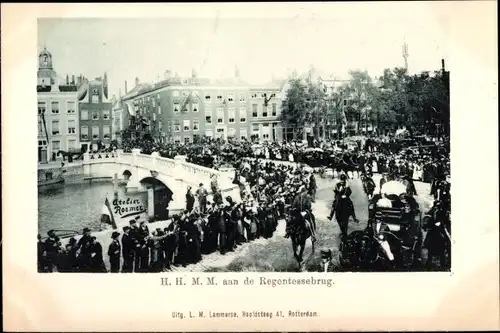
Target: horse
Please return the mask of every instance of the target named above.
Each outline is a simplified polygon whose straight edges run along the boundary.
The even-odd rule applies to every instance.
[[[312,232],[310,228],[312,227],[312,220],[313,216],[310,213],[306,215],[308,217],[303,216],[300,211],[296,209],[292,209],[289,222],[287,227],[290,237],[292,241],[292,245],[294,256],[297,261],[299,266],[299,270],[303,270],[303,263],[311,258],[311,257],[315,252],[315,244],[316,240],[312,236]],[[311,253],[306,260],[303,260],[303,254],[305,249],[306,241],[311,238],[312,249]]]

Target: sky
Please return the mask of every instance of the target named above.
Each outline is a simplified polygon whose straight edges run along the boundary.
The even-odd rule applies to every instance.
[[[245,18],[218,17],[180,18],[42,18],[38,20],[38,52],[45,46],[52,53],[54,68],[62,78],[67,74],[82,74],[90,79],[101,76],[107,71],[110,93],[118,95],[118,89],[124,90],[124,81],[128,80],[128,89],[133,88],[135,76],[142,82],[152,81],[169,69],[181,76],[190,76],[192,68],[196,70],[199,76],[212,78],[231,77],[236,65],[243,80],[253,84],[267,83],[272,77],[284,78],[295,68],[300,74],[312,67],[341,79],[347,78],[349,70],[359,69],[366,70],[373,76],[381,75],[383,68],[403,67],[402,44],[406,41],[409,53],[409,73],[440,69],[442,58],[447,59],[446,18],[408,10],[397,13],[374,13],[369,10],[355,10],[348,14],[316,17],[312,16]]]

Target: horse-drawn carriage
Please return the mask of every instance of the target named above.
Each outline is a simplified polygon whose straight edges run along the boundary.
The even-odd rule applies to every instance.
[[[406,187],[403,183],[396,181],[391,181],[384,184],[379,194],[375,195],[369,202],[369,215],[368,226],[363,230],[354,231],[343,240],[340,247],[339,262],[344,269],[351,270],[370,271],[391,270],[408,271],[420,267],[423,234],[422,229],[422,215],[419,206],[414,197],[406,194]]]

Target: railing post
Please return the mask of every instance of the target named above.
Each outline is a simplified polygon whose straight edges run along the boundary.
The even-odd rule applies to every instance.
[[[157,171],[157,158],[160,157],[158,152],[153,152],[152,154],[151,152],[152,165],[152,169],[156,171]]]

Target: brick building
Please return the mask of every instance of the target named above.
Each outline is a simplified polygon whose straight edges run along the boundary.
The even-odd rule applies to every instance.
[[[85,145],[92,150],[97,150],[99,142],[108,147],[111,141],[112,129],[112,122],[111,118],[112,104],[108,97],[108,88],[107,75],[104,73],[104,79],[100,77],[90,81],[85,79],[78,89],[79,111],[79,129],[81,146]]]
[[[237,77],[232,79],[213,81],[197,77],[194,73],[191,78],[168,77],[159,82],[150,84],[140,84],[136,78],[135,86],[130,92],[126,92],[122,99],[126,109],[134,109],[130,113],[135,119],[134,131],[136,137],[149,132],[154,139],[164,142],[191,142],[202,136],[227,138],[250,139],[252,135],[256,135],[260,140],[281,140],[281,134],[278,123],[279,112],[281,104],[280,98],[282,85],[278,84],[258,87],[251,87]]]

